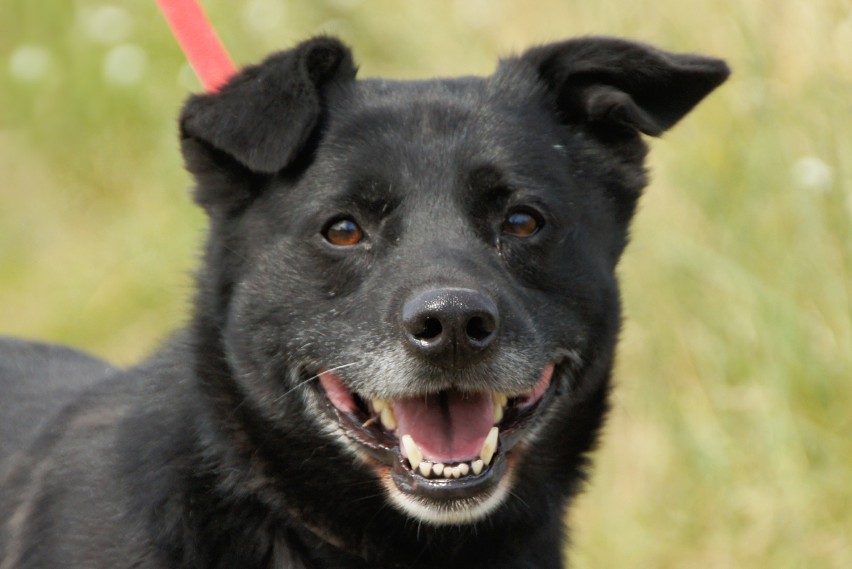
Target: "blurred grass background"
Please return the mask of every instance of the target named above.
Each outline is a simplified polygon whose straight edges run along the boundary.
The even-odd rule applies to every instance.
[[[613,412],[587,492],[571,512],[573,543],[569,556],[575,568],[852,568],[852,7],[847,0],[634,0],[628,1],[510,0],[293,0],[205,1],[204,5],[237,63],[249,63],[319,31],[338,34],[353,45],[363,76],[419,77],[490,72],[498,55],[519,51],[528,45],[581,34],[620,34],[676,50],[713,54],[730,60],[735,76],[673,131],[652,145],[653,180],[635,223],[632,243],[621,266],[627,318],[620,352]],[[1,0],[0,19],[0,333],[69,343],[125,365],[152,351],[168,331],[185,320],[205,221],[191,204],[176,142],[175,118],[183,97],[199,88],[152,1],[127,0]]]

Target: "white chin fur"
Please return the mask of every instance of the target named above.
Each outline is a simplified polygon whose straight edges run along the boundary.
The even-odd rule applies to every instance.
[[[447,503],[441,503],[423,498],[414,497],[399,490],[389,477],[384,477],[383,482],[387,490],[389,499],[395,507],[414,519],[432,525],[460,525],[472,523],[485,517],[502,504],[508,494],[511,483],[511,475],[508,471],[494,490],[487,497],[455,500]]]

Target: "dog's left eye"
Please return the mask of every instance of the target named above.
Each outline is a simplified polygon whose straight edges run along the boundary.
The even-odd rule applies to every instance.
[[[324,228],[323,235],[326,241],[333,245],[342,247],[353,246],[361,242],[364,236],[363,231],[359,225],[353,220],[349,218],[343,218],[332,222]]]
[[[543,224],[541,218],[532,212],[525,210],[516,210],[508,214],[504,220],[501,229],[503,233],[519,237],[529,237],[537,233]]]

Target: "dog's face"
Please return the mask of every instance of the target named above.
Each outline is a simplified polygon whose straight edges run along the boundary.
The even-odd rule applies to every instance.
[[[645,181],[641,132],[659,135],[726,77],[724,63],[696,56],[676,56],[619,40],[589,39],[542,47],[502,63],[494,76],[417,82],[357,81],[348,50],[334,40],[318,38],[246,70],[219,93],[192,98],[181,121],[186,162],[198,181],[198,199],[211,215],[213,227],[205,286],[235,385],[253,419],[245,431],[268,460],[266,476],[280,478],[299,514],[314,510],[309,501],[334,502],[353,511],[387,501],[406,516],[435,525],[473,523],[500,510],[553,501],[561,505],[600,424],[620,317],[615,267],[626,242],[628,224]]]
[[[293,397],[303,399],[311,419],[342,434],[339,441],[381,479],[394,503],[416,517],[437,523],[473,520],[497,506],[510,490],[513,470],[556,400],[556,391],[570,392],[579,378],[572,376],[587,356],[590,334],[613,338],[618,324],[618,298],[612,269],[625,234],[600,187],[617,173],[594,167],[582,136],[562,130],[535,101],[506,102],[486,79],[468,79],[420,84],[356,83],[333,95],[323,139],[313,160],[295,180],[279,179],[248,210],[257,234],[248,239],[251,270],[234,290],[230,346],[240,369],[251,370],[251,377],[263,380],[263,390],[250,388],[248,394],[272,393],[292,369],[299,383],[318,377]],[[280,365],[257,350],[261,347],[286,354],[287,362]],[[262,371],[275,362],[272,375]]]

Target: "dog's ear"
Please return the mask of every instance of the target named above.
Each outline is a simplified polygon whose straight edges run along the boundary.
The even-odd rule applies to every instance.
[[[525,52],[520,58],[521,63],[532,67],[553,97],[559,114],[568,123],[582,122],[610,130],[625,130],[658,136],[673,126],[702,99],[725,80],[731,72],[723,60],[696,55],[668,53],[646,45],[616,38],[590,37],[541,46]]]
[[[318,125],[323,112],[324,91],[331,83],[351,81],[356,73],[350,50],[335,38],[319,37],[304,42],[292,49],[272,55],[259,65],[246,67],[217,92],[191,96],[184,106],[180,118],[181,145],[187,167],[195,176],[199,185],[198,201],[208,207],[223,198],[233,203],[245,189],[237,187],[242,179],[273,174],[284,169],[298,158]]]

